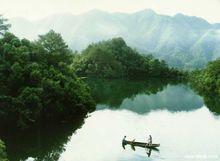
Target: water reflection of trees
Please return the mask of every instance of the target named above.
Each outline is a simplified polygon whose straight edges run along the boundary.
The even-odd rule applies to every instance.
[[[138,94],[143,93],[150,95],[148,94],[155,94],[160,91],[162,91],[167,84],[169,83],[173,84],[177,84],[179,82],[166,80],[152,79],[144,81],[142,80],[119,80],[121,79],[115,80],[99,80],[93,79],[87,81],[91,89],[92,93],[93,96],[98,104],[107,104],[111,106],[111,107],[115,107],[117,108],[122,102],[125,98],[131,98]]]
[[[130,110],[140,114],[146,113],[152,111],[150,110],[166,109],[170,111],[188,111],[202,107],[203,103],[202,98],[194,93],[187,85],[182,82],[173,81],[169,80],[164,80],[153,79],[149,80],[142,81],[138,80],[96,80],[88,80],[93,95],[99,105],[97,107],[98,109],[111,108],[117,108]]]
[[[59,159],[60,155],[65,149],[65,145],[68,141],[73,133],[74,133],[76,129],[80,128],[84,122],[84,116],[79,117],[75,118],[71,124],[69,122],[68,124],[64,123],[53,125],[47,125],[44,123],[43,125],[39,125],[36,127],[23,131],[17,131],[16,129],[9,127],[0,127],[0,132],[1,130],[0,136],[4,141],[6,144],[8,156],[9,160],[12,161],[24,160],[28,158],[29,157],[35,158],[35,161],[56,161]]]
[[[209,110],[215,114],[220,115],[220,96],[216,95],[203,95],[203,97],[205,104]]]
[[[212,112],[217,115],[220,115],[220,95],[219,95],[213,91],[214,92],[210,91],[204,91],[198,88],[195,84],[191,83],[190,85],[193,90],[194,88],[195,93],[196,91],[201,97],[202,95],[202,97],[204,101],[204,103],[208,109]]]

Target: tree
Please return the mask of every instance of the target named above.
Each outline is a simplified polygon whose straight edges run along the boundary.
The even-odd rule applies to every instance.
[[[73,53],[72,52],[68,47],[64,41],[61,35],[52,30],[49,31],[49,32],[44,35],[40,35],[39,38],[40,39],[36,42],[39,43],[41,47],[42,46],[45,51],[45,52],[47,55],[47,59],[49,64],[56,66],[58,66],[57,62],[63,62],[69,64],[71,61],[71,57],[73,57]]]
[[[7,30],[8,32],[8,29],[12,26],[9,24],[5,24],[6,21],[7,23],[7,19],[3,18],[1,14],[0,16],[0,35],[3,35]]]
[[[40,35],[39,38],[38,42],[50,53],[59,52],[65,52],[68,48],[68,47],[62,38],[60,34],[55,32],[54,30],[50,30],[49,32],[44,35]]]

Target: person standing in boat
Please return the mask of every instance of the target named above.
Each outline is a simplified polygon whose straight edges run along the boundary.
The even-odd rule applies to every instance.
[[[126,139],[125,141],[126,137],[127,136],[124,136],[123,141],[124,145],[126,141]]]
[[[151,144],[152,144],[152,137],[153,136],[149,135],[148,143]]]
[[[122,141],[122,146],[125,150],[125,145],[127,144],[125,138],[126,140],[126,136],[125,135]]]

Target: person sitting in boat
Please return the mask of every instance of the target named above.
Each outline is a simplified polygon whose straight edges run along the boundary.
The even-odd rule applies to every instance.
[[[151,144],[152,144],[152,137],[153,136],[149,135],[148,143]]]
[[[132,141],[132,144],[134,144],[135,140],[134,138]]]

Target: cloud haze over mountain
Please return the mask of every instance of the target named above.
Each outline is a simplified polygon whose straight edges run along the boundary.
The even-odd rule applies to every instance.
[[[152,10],[144,10],[130,14],[126,13],[111,13],[98,10],[93,10],[77,16],[70,14],[59,14],[35,21],[31,21],[21,18],[14,18],[9,20],[12,25],[11,31],[20,37],[25,37],[29,39],[36,39],[39,34],[43,34],[47,32],[51,29],[53,29],[57,32],[61,33],[64,39],[73,50],[81,50],[91,43],[94,42],[115,37],[122,37],[131,46],[142,52],[149,52],[158,58],[166,60],[171,65],[177,67],[185,67],[189,68],[194,67],[203,67],[208,61],[213,60],[220,56],[220,24],[211,24],[201,18],[182,15],[184,14],[177,14],[174,16],[161,15],[156,13]]]
[[[0,8],[0,14],[4,14],[7,17],[24,17],[32,20],[42,18],[49,15],[53,14],[64,13],[80,14],[86,12],[95,8],[103,10],[110,12],[120,12],[131,13],[142,10],[148,8],[152,9],[158,13],[163,14],[170,15],[172,16],[178,13],[182,13],[188,15],[196,16],[201,17],[211,22],[220,22],[220,14],[218,14],[220,9],[220,0],[140,0],[136,1],[130,0],[19,0],[16,4],[14,0],[0,0],[0,4],[4,4]]]

